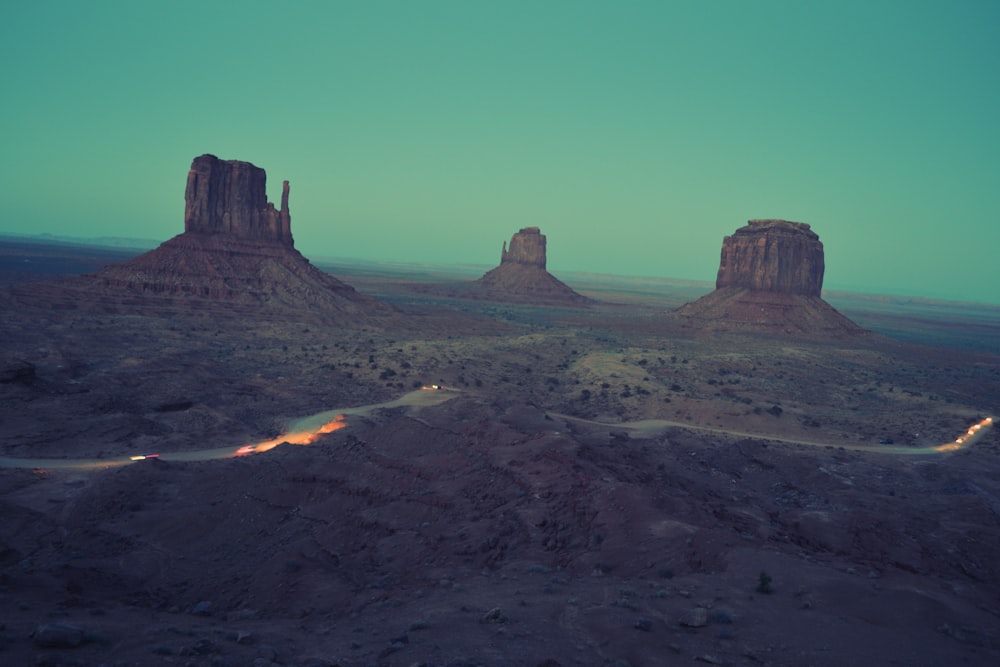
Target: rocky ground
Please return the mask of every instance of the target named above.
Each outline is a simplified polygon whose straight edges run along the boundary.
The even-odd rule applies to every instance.
[[[252,457],[185,463],[151,460],[98,471],[0,469],[0,663],[15,665],[756,665],[995,665],[1000,659],[1000,440],[994,428],[965,450],[943,456],[878,451],[880,439],[911,448],[948,442],[1000,404],[1000,358],[987,353],[906,345],[872,335],[819,341],[777,336],[699,335],[660,310],[611,305],[558,309],[441,300],[381,286],[400,313],[397,320],[356,328],[327,326],[306,315],[252,318],[110,313],[83,305],[60,313],[19,300],[0,324],[5,362],[0,378],[1,457],[113,457],[244,444],[279,436],[289,420],[324,410],[386,401],[427,383],[454,388],[454,398],[435,407],[376,410],[307,447],[285,446]],[[644,432],[625,425],[646,418],[686,424]]]

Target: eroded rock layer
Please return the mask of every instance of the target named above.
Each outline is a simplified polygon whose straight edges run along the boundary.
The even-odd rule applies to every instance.
[[[222,160],[211,154],[205,154],[194,159],[188,175],[185,197],[185,232],[220,234],[261,241],[272,241],[291,246],[293,241],[290,229],[290,215],[288,207],[289,183],[284,181],[280,211],[266,199],[266,171],[246,161]]]
[[[358,293],[349,285],[315,267],[293,247],[278,242],[261,242],[220,234],[186,232],[163,243],[156,249],[130,260],[106,267],[93,276],[81,277],[94,289],[118,289],[151,298],[187,298],[204,299],[235,306],[269,305],[308,310],[317,314],[380,312],[389,309],[376,300]]]
[[[505,241],[502,251],[501,264],[512,263],[538,267],[542,269],[546,269],[546,236],[540,233],[539,227],[525,227],[511,237],[509,249]]]
[[[781,220],[750,220],[747,225],[739,229],[732,235],[724,238],[716,288],[741,287],[757,290],[820,296],[824,272],[824,247],[808,224]]]

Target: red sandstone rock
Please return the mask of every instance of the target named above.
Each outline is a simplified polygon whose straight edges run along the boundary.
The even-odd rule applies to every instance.
[[[266,199],[266,172],[250,163],[233,160],[224,161],[209,153],[194,159],[188,177],[185,195],[185,232],[221,233],[236,237],[264,241],[275,241],[289,246],[293,244],[288,206],[289,182],[284,180],[280,212]]]
[[[486,298],[504,301],[545,305],[586,305],[589,299],[579,294],[550,274],[546,269],[546,238],[537,227],[525,227],[512,236],[509,247],[505,241],[502,251],[500,265],[485,274],[475,283]]]
[[[732,235],[724,238],[716,287],[744,287],[749,289],[820,296],[824,271],[823,247],[817,234],[811,230],[809,224],[780,220],[750,220],[746,226],[739,229]]]
[[[509,250],[505,241],[502,251],[501,264],[508,263],[521,264],[538,267],[542,269],[546,269],[546,236],[541,234],[539,227],[527,227],[522,229],[511,238]]]
[[[102,268],[97,274],[81,276],[54,286],[39,285],[32,293],[53,303],[53,308],[91,308],[114,312],[151,311],[167,313],[190,311],[211,312],[213,316],[259,314],[261,307],[297,312],[299,316],[347,323],[394,312],[390,306],[360,293],[336,278],[316,268],[293,247],[288,203],[289,183],[284,184],[280,211],[266,201],[266,175],[264,170],[246,162],[221,160],[212,155],[203,155],[194,159],[187,179],[184,232],[140,256]]]
[[[747,225],[724,239],[715,291],[675,311],[700,329],[730,331],[749,330],[800,335],[840,336],[867,333],[823,300],[820,296],[825,265],[822,242],[808,224],[778,220],[750,220]]]

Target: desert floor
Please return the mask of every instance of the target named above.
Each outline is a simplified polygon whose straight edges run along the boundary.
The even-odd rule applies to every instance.
[[[889,334],[826,341],[753,334],[703,336],[668,312],[688,297],[625,282],[583,292],[604,302],[592,308],[557,309],[435,298],[400,275],[363,273],[338,277],[395,305],[399,315],[373,322],[332,324],[309,313],[226,314],[198,306],[164,315],[87,303],[6,301],[0,328],[4,364],[0,389],[0,455],[9,466],[0,471],[0,665],[685,665],[1000,665],[1000,430],[985,427],[956,451],[934,452],[1000,409],[1000,356],[975,344],[1000,332],[1000,319],[979,321],[980,334],[930,308],[872,308],[868,316]],[[170,456],[282,440],[297,420],[330,410],[345,413],[338,427],[306,444],[198,462]],[[433,398],[367,409],[422,390]],[[59,467],[64,459],[96,459],[88,467]],[[161,456],[120,465],[111,462],[152,453]]]

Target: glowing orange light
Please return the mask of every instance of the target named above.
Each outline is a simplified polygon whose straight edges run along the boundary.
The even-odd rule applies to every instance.
[[[993,417],[987,417],[968,428],[965,434],[959,437],[953,442],[940,445],[932,448],[935,452],[948,452],[960,450],[965,446],[984,428],[992,425]]]
[[[234,454],[234,456],[245,456],[253,453],[257,450],[255,445],[247,445],[239,448]]]
[[[304,440],[303,444],[310,444],[316,441],[321,435],[333,432],[347,426],[345,415],[341,414],[336,416],[334,419],[322,425],[318,430],[311,434],[307,434]]]

